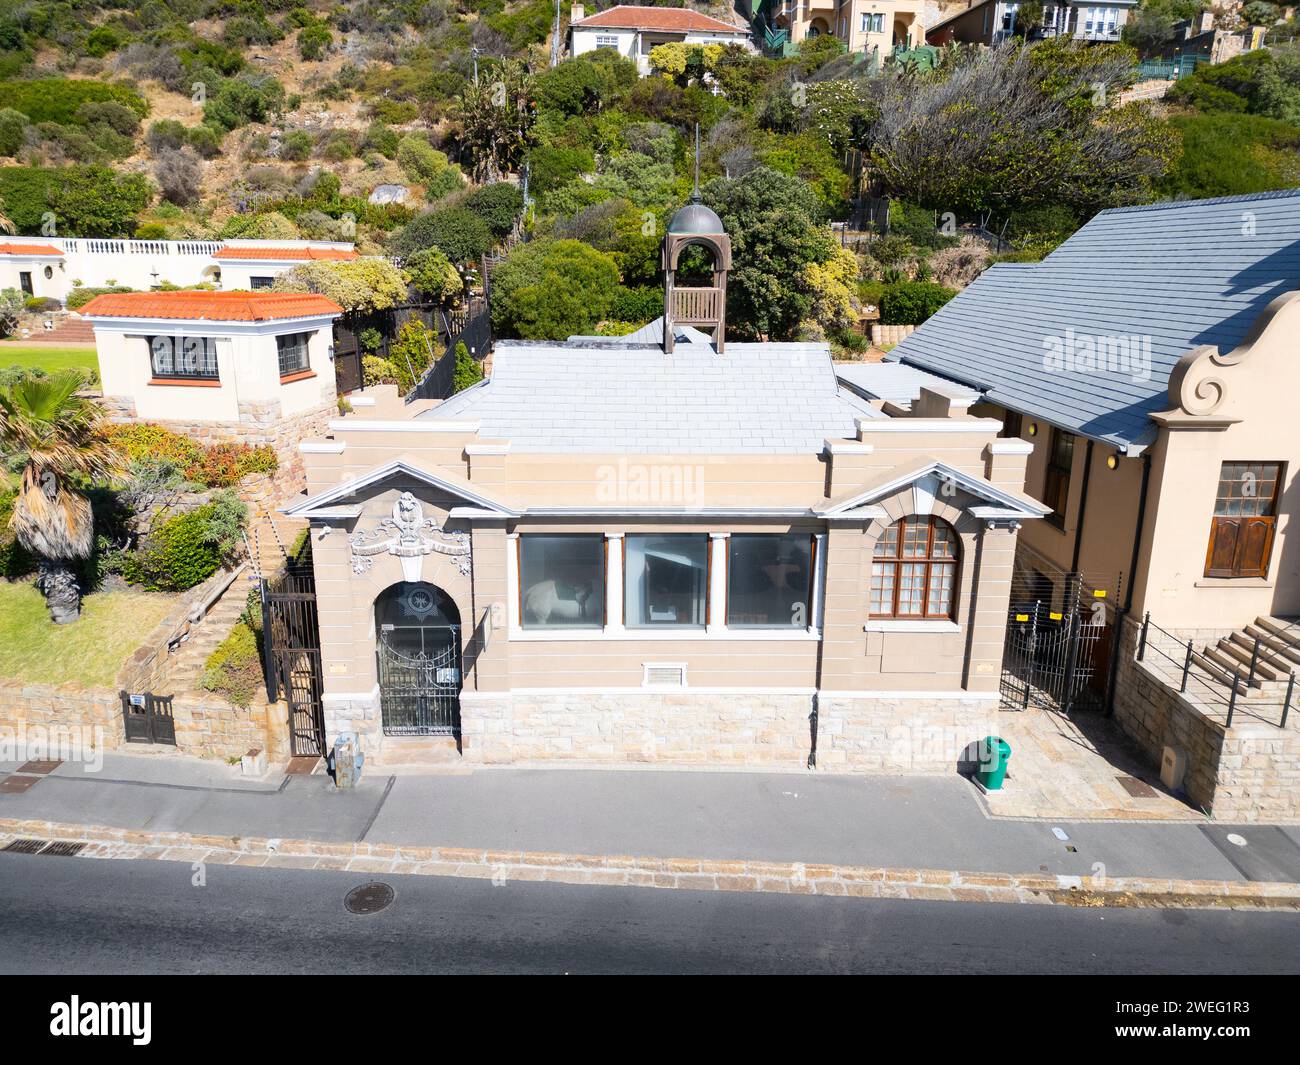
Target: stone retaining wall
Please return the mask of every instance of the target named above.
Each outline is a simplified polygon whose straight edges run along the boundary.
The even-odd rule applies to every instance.
[[[75,744],[78,750],[114,750],[125,744],[120,693],[107,689],[86,689],[73,684],[55,685],[0,683],[0,732],[7,741],[35,752],[43,745],[54,744],[56,757],[60,744]],[[277,736],[288,737],[283,704],[257,704],[242,710],[217,697],[176,697],[172,702],[177,750],[199,756],[226,759],[240,756],[255,748],[273,752],[287,741],[276,742]]]
[[[1190,800],[1218,820],[1250,822],[1300,818],[1300,730],[1295,713],[1285,729],[1252,718],[1242,711],[1235,717],[1232,729],[1208,716],[1147,664],[1135,660],[1139,624],[1135,619],[1127,623],[1121,637],[1114,717],[1120,728],[1136,742],[1157,767],[1167,746],[1183,751],[1187,759],[1183,787]]]
[[[815,751],[815,766],[840,771],[951,772],[964,762],[972,744],[997,730],[995,698],[867,697],[801,694],[704,693],[647,691],[620,693],[462,693],[462,747],[466,762],[505,764],[519,762],[647,763],[696,766],[805,768]]]

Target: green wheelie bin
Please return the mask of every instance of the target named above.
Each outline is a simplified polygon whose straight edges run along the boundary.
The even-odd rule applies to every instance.
[[[1011,747],[1005,740],[999,737],[989,736],[980,741],[980,756],[979,767],[975,775],[979,784],[987,790],[1001,790],[1007,771],[1007,764],[1011,755]]]

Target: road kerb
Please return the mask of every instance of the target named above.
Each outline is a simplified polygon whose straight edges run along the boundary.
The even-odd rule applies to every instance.
[[[346,871],[369,875],[412,875],[488,879],[501,886],[512,881],[713,891],[746,892],[970,902],[1069,905],[1083,907],[1275,908],[1300,909],[1300,884],[1141,878],[1108,878],[888,868],[809,863],[615,855],[611,856],[430,847],[396,844],[233,837],[123,829],[58,822],[0,819],[0,848],[19,838],[85,843],[80,858],[154,860],[263,867]]]

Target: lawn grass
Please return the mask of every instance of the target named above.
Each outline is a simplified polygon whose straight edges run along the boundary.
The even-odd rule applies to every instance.
[[[74,368],[88,369],[98,374],[99,368],[96,349],[92,346],[69,347],[41,344],[24,344],[20,342],[0,342],[0,368],[16,365],[37,367],[51,373]]]
[[[72,624],[59,626],[51,621],[42,596],[31,581],[8,582],[0,579],[0,677],[15,678],[31,683],[59,684],[72,681],[88,686],[111,686],[123,664],[174,604],[175,596],[131,591],[94,592],[84,599],[82,617]]]

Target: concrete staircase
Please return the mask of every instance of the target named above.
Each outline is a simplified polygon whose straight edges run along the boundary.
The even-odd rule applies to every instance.
[[[194,625],[176,652],[169,657],[165,684],[162,690],[169,690],[178,694],[199,691],[199,681],[208,658],[218,645],[228,636],[245,607],[250,586],[249,582],[241,577],[233,582],[199,622]]]
[[[1300,670],[1300,621],[1260,615],[1255,621],[1192,656],[1192,667],[1206,678],[1230,690],[1236,677],[1239,698],[1278,700],[1285,696],[1291,672]]]
[[[65,317],[52,331],[34,331],[24,339],[24,343],[46,343],[59,346],[82,345],[94,345],[95,341],[93,326],[89,320],[78,316]]]

